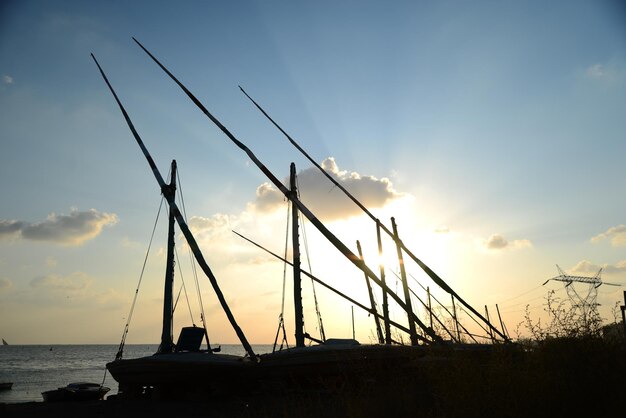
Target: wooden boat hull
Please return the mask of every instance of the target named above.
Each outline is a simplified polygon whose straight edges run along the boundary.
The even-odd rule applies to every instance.
[[[101,386],[97,384],[83,383],[73,383],[73,384],[53,390],[42,392],[42,395],[44,402],[69,402],[86,401],[101,400],[110,390],[110,388]]]
[[[107,368],[119,385],[120,395],[132,398],[146,397],[157,398],[188,398],[231,393],[261,393],[267,391],[328,390],[349,385],[366,385],[391,379],[394,372],[407,368],[425,354],[425,347],[373,345],[361,345],[331,346],[320,345],[302,348],[294,348],[259,356],[258,361],[243,357],[208,353],[183,353],[161,354],[137,359],[119,360],[107,364]]]

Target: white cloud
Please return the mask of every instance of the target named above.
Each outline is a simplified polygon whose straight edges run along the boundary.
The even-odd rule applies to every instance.
[[[605,239],[609,239],[614,247],[626,245],[626,225],[621,225],[612,227],[603,233],[601,233],[591,238],[591,242],[595,244]]]
[[[584,260],[579,262],[571,269],[572,273],[576,274],[585,275],[595,275],[602,267],[602,273],[610,275],[622,275],[626,273],[626,260],[622,260],[613,265],[609,264],[597,265],[587,260]]]
[[[613,85],[618,84],[623,84],[626,80],[626,68],[623,62],[613,59],[615,60],[610,60],[606,63],[596,63],[588,67],[584,72],[585,77],[588,79]]]
[[[117,215],[97,211],[96,208],[81,212],[73,208],[68,215],[57,215],[53,213],[48,216],[46,220],[35,223],[30,223],[25,221],[13,220],[0,220],[0,238],[20,238],[28,240],[51,242],[64,245],[78,246],[89,240],[94,238],[99,235],[105,226],[113,225],[118,222]]]
[[[32,288],[44,289],[50,291],[63,291],[81,293],[90,287],[95,280],[82,272],[75,272],[67,276],[62,276],[55,274],[51,274],[44,276],[40,276],[31,280],[30,284]]]
[[[531,248],[532,244],[530,240],[526,239],[521,239],[517,240],[509,241],[502,235],[497,233],[492,235],[487,239],[482,241],[483,247],[488,250],[495,250],[516,249]]]
[[[24,302],[36,302],[39,306],[43,306],[52,303],[56,305],[60,299],[66,299],[71,300],[71,307],[82,309],[95,307],[102,310],[113,310],[121,308],[127,305],[128,301],[127,295],[122,295],[118,291],[111,289],[96,289],[96,279],[80,270],[67,275],[50,274],[34,278],[29,282],[32,289],[31,298]]]
[[[600,78],[604,76],[605,76],[605,70],[603,66],[603,65],[598,63],[593,65],[588,68],[587,67],[586,73],[588,77],[593,78]]]
[[[360,214],[361,210],[339,190],[315,167],[310,167],[298,173],[298,185],[301,199],[316,216],[328,220],[333,220],[345,218]],[[378,179],[372,176],[362,175],[356,172],[350,172],[340,169],[333,157],[329,157],[323,161],[321,165],[331,177],[344,187],[367,208],[381,208],[388,202],[403,195],[395,191],[389,179],[385,178]],[[257,188],[255,200],[252,204],[254,210],[260,212],[271,211],[283,203],[285,199],[282,193],[268,183],[264,183]]]
[[[123,237],[122,241],[121,242],[122,247],[127,248],[139,248],[140,246],[139,242],[133,241],[128,237]]]
[[[3,75],[2,80],[3,84],[7,84],[7,85],[15,83],[14,82],[14,78],[9,75]]]

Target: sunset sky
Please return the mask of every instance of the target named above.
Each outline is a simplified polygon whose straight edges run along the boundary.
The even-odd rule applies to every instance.
[[[359,239],[369,265],[377,266],[376,227],[281,136],[237,88],[240,84],[292,137],[389,226],[393,215],[404,243],[478,310],[499,306],[510,333],[523,318],[526,303],[538,317],[548,289],[566,298],[562,283],[541,284],[558,274],[555,264],[572,274],[592,276],[603,266],[602,279],[626,285],[626,8],[619,1],[394,1],[211,1],[27,1],[0,2],[0,172],[3,196],[0,200],[0,336],[13,344],[119,343],[161,201],[159,187],[89,54],[97,57],[165,178],[172,158],[177,160],[188,221],[244,332],[253,343],[272,343],[281,307],[283,265],[231,233],[235,230],[280,254],[284,252],[288,205],[254,164],[217,129],[131,39],[133,35],[155,54],[278,178],[287,180],[290,161],[297,165],[302,200],[354,253]],[[160,337],[166,238],[165,211],[159,219],[127,342],[155,343]],[[304,223],[311,266],[315,275],[368,304],[363,274],[351,266],[308,223]],[[350,304],[318,286],[317,294],[327,336],[351,337]],[[212,343],[237,343],[204,275],[198,275]],[[179,257],[195,323],[200,323],[193,275],[182,236],[177,239]],[[626,287],[602,286],[597,290],[601,313],[608,322]],[[306,330],[317,334],[310,280],[303,283]],[[367,343],[373,336],[373,320],[355,309],[358,339]],[[391,287],[396,288],[395,249],[389,240],[384,243]],[[286,330],[293,342],[291,274],[287,274]],[[192,322],[183,295],[174,320],[177,329]],[[424,286],[434,286],[416,266],[407,262],[408,271]],[[401,312],[393,307],[392,316],[402,322]],[[177,268],[176,293],[181,284]]]

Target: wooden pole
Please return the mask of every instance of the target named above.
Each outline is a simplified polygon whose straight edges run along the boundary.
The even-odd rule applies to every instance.
[[[295,330],[296,347],[304,347],[305,345],[303,326],[303,311],[301,291],[301,267],[300,262],[299,239],[298,209],[296,205],[292,204],[292,237],[293,259],[293,278]],[[291,163],[290,168],[290,193],[297,198],[296,173],[295,163]]]
[[[356,306],[373,315],[378,316],[379,320],[384,318],[375,311],[373,311],[368,307],[327,284],[307,271],[302,270],[301,273],[312,279],[312,280]],[[292,263],[279,255],[273,252],[235,231],[231,231],[240,237],[278,259],[282,261],[288,265],[292,266]],[[394,321],[389,320],[389,324],[409,334],[410,330]]]
[[[351,310],[352,324],[352,339],[355,340],[356,340],[355,335],[355,331],[354,314],[354,306],[351,306]]]
[[[624,291],[624,305],[621,306],[622,319],[624,331],[624,338],[626,338],[626,291]]]
[[[377,218],[376,222],[377,228],[377,238],[379,258],[379,265],[380,277],[381,281],[385,286],[382,286],[383,302],[383,312],[385,331],[385,344],[391,344],[392,342],[390,328],[389,317],[388,296],[386,288],[386,282],[385,267],[383,261],[383,254],[380,224],[380,222]]]
[[[367,287],[369,297],[372,311],[376,312],[377,311],[373,293],[372,288],[369,277],[365,273],[365,279]],[[380,344],[384,344],[385,342],[379,320],[377,315],[375,313],[374,318],[378,340]],[[362,250],[359,240],[356,241],[358,253],[360,258],[364,261]]]
[[[199,265],[209,280],[212,286],[220,304],[230,323],[247,353],[252,358],[257,358],[245,335],[237,323],[217,282],[217,280],[205,259],[196,241],[172,196],[164,195],[170,207],[170,212],[173,213],[186,240]],[[153,159],[135,128],[130,118],[105,74],[93,54],[91,55],[111,93],[114,97],[119,107],[132,134],[142,151],[161,189],[162,190],[167,187],[160,172],[157,167]]]
[[[243,93],[271,123],[284,135],[293,146],[297,149],[337,187],[351,200],[368,216],[374,221],[378,221],[374,215],[358,200],[338,182],[305,151],[289,134],[280,127],[258,103],[240,86],[239,87]],[[507,341],[510,340],[504,336],[475,309],[463,299],[440,277],[416,256],[402,243],[403,249],[410,258],[413,259],[434,282],[447,292],[456,297],[459,302],[484,322],[493,330]],[[173,76],[134,38],[132,39],[165,71],[173,78]],[[385,225],[381,224],[382,229],[392,238],[393,234]],[[174,81],[180,84],[175,78]],[[189,97],[193,100],[196,98]]]
[[[485,315],[487,319],[487,321],[490,321],[489,316],[488,308],[486,304],[485,306]],[[495,340],[493,333],[490,328],[489,330],[489,335],[492,342],[492,344]]]
[[[495,304],[498,316],[502,330],[504,335],[509,336],[506,328],[502,320],[498,305],[499,304]]]
[[[370,268],[366,265],[340,240],[299,200],[291,195],[288,190],[284,185],[256,156],[246,145],[235,137],[218,119],[214,117],[198,99],[140,43],[134,37],[133,39],[168,76],[179,86],[196,106],[239,148],[246,153],[252,162],[258,167],[277,189],[297,206],[300,211],[336,249],[342,253],[346,258],[370,277],[378,286],[385,287],[388,293],[407,313],[411,316],[413,321],[417,323],[430,338],[430,340],[422,337],[426,342],[442,342],[441,338],[430,329],[408,308],[403,300],[384,284],[380,280]]]
[[[173,350],[173,291],[174,267],[175,225],[175,217],[173,211],[170,209],[168,223],[168,238],[166,264],[165,279],[162,330],[161,342],[157,352],[161,353],[171,353]],[[163,193],[174,199],[176,190],[176,171],[177,167],[175,159],[171,164],[171,174],[170,183],[163,189]]]
[[[461,342],[461,338],[459,328],[459,323],[456,310],[455,300],[454,295],[451,295],[452,306],[453,310],[453,319],[455,324],[455,328],[457,333],[457,338],[459,342]]]
[[[417,345],[418,343],[417,334],[414,321],[412,315],[414,312],[412,308],[412,304],[404,264],[402,252],[402,246],[398,243],[400,243],[400,239],[398,235],[397,226],[395,222],[395,218],[392,217],[391,219],[394,236],[395,240],[397,244],[397,252],[398,260],[400,267],[401,277],[408,314],[408,320],[410,332],[411,345]]]

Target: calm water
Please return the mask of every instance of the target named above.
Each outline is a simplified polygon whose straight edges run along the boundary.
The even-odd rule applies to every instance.
[[[42,401],[41,392],[64,386],[70,383],[82,381],[98,383],[102,382],[105,370],[105,364],[113,360],[117,351],[118,345],[16,345],[0,346],[0,382],[13,382],[12,390],[0,391],[0,403],[10,403],[36,401]],[[159,345],[125,345],[124,358],[133,358],[154,354]],[[222,353],[242,355],[246,352],[238,345],[222,345]],[[109,394],[117,394],[117,383],[107,372],[105,386],[112,388]],[[263,353],[271,351],[272,345],[257,345],[252,348],[258,353]]]

